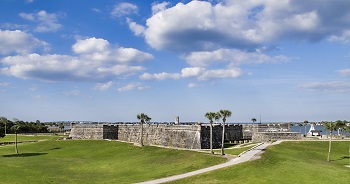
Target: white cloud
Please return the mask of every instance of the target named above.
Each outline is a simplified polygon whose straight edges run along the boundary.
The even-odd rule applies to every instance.
[[[212,70],[208,70],[204,68],[196,67],[188,67],[190,68],[186,68],[182,69],[181,74],[177,73],[167,73],[165,72],[153,74],[145,73],[140,76],[140,79],[145,80],[160,80],[173,79],[188,78],[193,77],[191,78],[196,78],[199,80],[207,80],[221,78],[235,78],[241,75],[242,73],[240,69],[239,68],[221,69]]]
[[[138,7],[136,5],[129,3],[127,3],[123,2],[125,3],[120,3],[116,5],[113,9],[111,13],[112,16],[116,17],[120,17],[132,14],[137,14],[138,12]]]
[[[205,71],[203,74],[198,77],[198,80],[206,80],[220,78],[235,78],[241,75],[242,73],[240,69],[236,68],[231,68],[233,69],[227,69],[209,70]]]
[[[142,35],[145,30],[145,27],[132,21],[131,19],[127,18],[127,22],[129,26],[129,28],[134,34],[134,35],[138,36]]]
[[[54,32],[61,28],[62,26],[62,25],[58,23],[58,19],[65,16],[64,15],[63,13],[54,13],[50,14],[43,10],[40,11],[36,13],[28,13],[30,14],[24,13],[20,13],[19,16],[24,19],[31,21],[38,22],[38,24],[34,30],[34,31],[39,32]]]
[[[77,43],[72,46],[73,51],[78,54],[81,54],[81,57],[85,59],[89,59],[99,61],[105,61],[125,63],[134,62],[142,62],[144,61],[153,59],[153,56],[151,54],[143,52],[133,48],[122,48],[124,47],[117,48],[113,48],[107,40],[102,39],[98,39],[94,37],[93,38],[89,38],[84,40],[78,40]]]
[[[189,83],[188,86],[188,88],[193,88],[198,87],[198,84],[194,83]]]
[[[341,70],[336,71],[342,75],[346,76],[350,76],[350,69],[345,69]]]
[[[0,61],[4,64],[9,66],[0,69],[0,73],[1,73],[25,79],[29,78],[50,81],[104,81],[109,80],[115,77],[132,74],[136,72],[144,70],[144,68],[140,66],[136,66],[120,65],[118,64],[110,66],[108,63],[92,61],[93,60],[87,60],[65,55],[50,55],[28,54],[30,55],[18,56],[12,56],[6,57],[1,60]]]
[[[97,90],[103,91],[108,89],[114,84],[112,83],[114,82],[110,81],[106,83],[98,83],[95,87],[96,91]]]
[[[93,8],[92,11],[97,13],[101,13],[101,10],[97,8]]]
[[[19,53],[23,54],[28,53],[34,49],[40,47],[46,47],[49,45],[45,42],[41,41],[29,34],[18,30],[15,31],[3,30],[0,29],[0,54],[9,54],[14,52],[15,53]]]
[[[130,83],[120,88],[118,88],[118,91],[121,92],[128,91],[136,89],[139,90],[143,90],[148,88],[150,87],[144,86],[140,83],[136,82],[134,83]]]
[[[180,74],[174,73],[169,73],[163,72],[161,73],[153,74],[145,73],[140,76],[140,79],[145,80],[159,80],[174,79],[178,79],[182,76]]]
[[[152,13],[153,15],[157,13],[165,10],[170,3],[168,2],[163,2],[161,3],[153,3],[152,6]]]
[[[98,52],[102,52],[108,49],[109,45],[109,42],[106,40],[98,38],[98,39],[94,37],[92,38],[85,39],[83,40],[77,40],[77,41],[72,47],[72,48],[75,53],[82,54]]]
[[[166,9],[162,9],[147,20],[147,27],[144,33],[146,42],[152,47],[159,50],[171,50],[189,52],[193,51],[214,50],[221,48],[254,49],[267,43],[271,44],[278,40],[285,39],[316,41],[333,36],[333,40],[348,40],[348,33],[350,22],[350,14],[348,10],[350,7],[350,1],[343,0],[335,3],[331,0],[322,1],[322,3],[316,0],[310,0],[306,5],[303,1],[275,0],[264,0],[258,1],[254,0],[236,1],[228,0],[216,4],[205,1],[191,1],[187,4],[179,3],[175,6]],[[337,11],[336,14],[329,11]]]
[[[336,81],[333,81],[329,82],[319,82],[309,83],[301,85],[300,86],[301,89],[309,90],[314,91],[320,91],[322,92],[327,91],[332,92],[343,93],[350,92],[350,82]]]
[[[193,52],[186,56],[186,61],[192,66],[197,66],[204,67],[209,65],[213,63],[217,63],[219,62],[224,63],[228,63],[234,66],[241,65],[241,64],[264,63],[271,63],[285,61],[286,61],[290,60],[286,57],[281,55],[273,57],[263,54],[259,52],[245,52],[240,50],[234,49],[217,49],[219,50],[209,51]]]
[[[206,70],[205,68],[197,67],[186,67],[188,68],[183,68],[181,71],[181,76],[185,78],[190,77],[196,77],[204,73]]]
[[[47,81],[90,81],[105,82],[117,78],[125,77],[145,69],[141,66],[132,66],[128,63],[135,62],[140,62],[153,59],[153,55],[131,48],[112,48],[106,40],[91,38],[93,39],[80,40],[72,47],[74,52],[81,55],[76,56],[62,55],[40,55],[35,53],[22,55],[3,57],[0,62],[4,68],[0,68],[0,73],[21,78],[39,79]]]

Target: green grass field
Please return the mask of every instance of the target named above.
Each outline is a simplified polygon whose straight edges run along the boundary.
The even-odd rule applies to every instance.
[[[227,160],[218,156],[212,156],[209,154],[190,151],[177,150],[146,146],[144,147],[137,147],[132,144],[114,141],[96,140],[78,140],[56,141],[51,140],[39,142],[19,144],[19,155],[14,154],[14,145],[0,146],[0,161],[1,165],[0,170],[1,176],[0,183],[10,184],[15,183],[21,184],[40,183],[131,183],[154,179],[195,170],[205,167],[225,162]],[[27,137],[21,139],[32,139]]]
[[[333,141],[332,144],[331,161],[327,163],[328,142],[314,141],[310,141],[308,142],[284,142],[278,145],[268,147],[267,151],[263,155],[261,159],[251,161],[219,170],[192,177],[172,182],[171,183],[230,183],[259,184],[264,183],[269,184],[273,183],[280,184],[297,184],[301,183],[314,184],[329,184],[333,183],[338,184],[346,184],[350,183],[350,168],[345,167],[344,165],[349,165],[349,149],[350,141],[345,141],[341,142],[337,141]]]
[[[64,136],[59,136],[51,134],[47,134],[33,135],[24,135],[18,134],[18,141],[31,141],[48,140],[56,140],[61,137],[63,137]],[[15,139],[15,135],[13,134],[9,134],[4,137],[0,139],[0,142],[13,142]]]

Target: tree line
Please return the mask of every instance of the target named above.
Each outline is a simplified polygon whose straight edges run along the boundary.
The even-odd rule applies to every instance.
[[[42,123],[38,120],[35,121],[37,122],[31,122],[19,120],[15,118],[14,117],[13,121],[10,120],[5,117],[0,117],[0,137],[4,137],[6,134],[25,133],[45,133],[49,132],[47,126],[43,123]]]

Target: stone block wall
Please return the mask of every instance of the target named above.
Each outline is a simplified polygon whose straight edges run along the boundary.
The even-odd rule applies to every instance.
[[[143,124],[143,141],[144,145],[158,145],[172,147],[192,149],[210,149],[210,126],[207,124],[202,125],[198,124],[185,125],[165,124]],[[115,139],[129,142],[140,143],[140,124],[115,124],[113,125],[75,125],[72,127],[70,136],[73,139]],[[242,125],[226,125],[225,135],[226,141],[236,141],[241,139],[242,135]],[[222,126],[218,124],[213,124],[213,148],[221,148],[222,130]]]
[[[143,124],[143,143],[146,145],[157,145],[173,147],[195,149],[201,149],[200,138],[200,134],[201,126],[197,125],[179,125],[169,124],[171,125],[165,124]],[[123,141],[139,143],[140,141],[140,124],[118,124],[118,140],[123,140]]]
[[[274,140],[299,140],[301,139],[301,135],[299,133],[293,132],[255,132],[252,137],[252,141],[255,142],[266,142]]]
[[[117,127],[113,125],[74,125],[70,133],[70,137],[72,137],[72,139],[116,139],[117,137]],[[74,128],[77,127],[79,128]]]

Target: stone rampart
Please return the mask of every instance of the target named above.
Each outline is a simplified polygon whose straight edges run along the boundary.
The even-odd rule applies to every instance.
[[[192,149],[210,149],[210,126],[207,124],[192,124],[186,125],[164,124],[143,124],[143,132],[142,136],[144,145],[158,145],[172,147]],[[140,143],[140,132],[141,134],[140,124],[116,124],[114,125],[74,125],[71,131],[70,137],[73,139],[115,139],[129,142]],[[225,136],[226,141],[237,141],[242,139],[242,125],[226,125]],[[213,148],[221,148],[222,130],[222,126],[218,124],[213,124]]]
[[[299,140],[301,139],[301,135],[299,133],[293,132],[254,132],[253,136],[252,137],[252,141],[255,142],[267,142],[275,140]]]
[[[113,125],[74,125],[72,129],[71,128],[70,137],[73,139],[117,139],[117,127]],[[79,128],[74,128],[77,127]]]
[[[185,125],[163,124],[143,124],[143,143],[146,145],[157,145],[173,147],[195,149],[201,149],[200,139],[201,125]],[[140,141],[140,124],[118,124],[118,140],[123,140],[123,141],[139,143]]]

